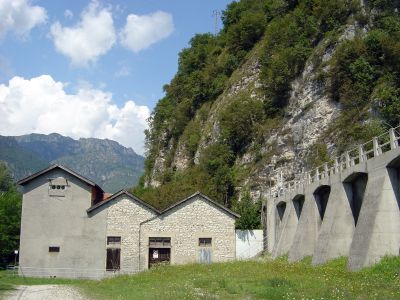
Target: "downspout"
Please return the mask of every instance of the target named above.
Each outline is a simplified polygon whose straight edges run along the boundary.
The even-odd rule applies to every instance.
[[[139,223],[139,235],[138,252],[138,268],[140,272],[140,261],[141,261],[140,257],[141,251],[140,253],[141,247],[141,229],[143,224],[154,219],[158,217],[160,213],[158,212],[157,212],[158,214],[149,218],[148,219],[143,221]]]

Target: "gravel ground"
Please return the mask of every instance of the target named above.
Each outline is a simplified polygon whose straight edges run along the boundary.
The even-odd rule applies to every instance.
[[[5,295],[5,300],[68,300],[84,300],[85,298],[74,288],[70,286],[64,285],[38,285],[26,286],[20,285],[22,286],[17,286],[15,290]]]

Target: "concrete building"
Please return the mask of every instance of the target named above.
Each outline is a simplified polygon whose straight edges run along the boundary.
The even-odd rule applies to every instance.
[[[132,273],[147,269],[155,264],[181,264],[191,262],[202,262],[207,263],[231,260],[235,258],[235,220],[238,215],[198,192],[163,211],[160,211],[126,191],[121,191],[109,196],[95,183],[60,165],[54,165],[46,169],[24,179],[19,182],[23,187],[20,253],[20,273],[27,276],[45,276],[99,278],[115,274]]]
[[[268,198],[263,207],[265,226],[267,228],[268,250],[275,257],[288,253],[289,260],[296,261],[310,255],[314,264],[319,264],[341,256],[349,256],[348,267],[352,270],[357,270],[376,263],[385,255],[400,255],[400,135],[395,129],[391,129],[388,133],[380,136],[365,144],[346,152],[341,156],[334,159],[331,164],[326,164],[312,171],[298,176],[296,180],[284,183],[279,190],[270,193]]]

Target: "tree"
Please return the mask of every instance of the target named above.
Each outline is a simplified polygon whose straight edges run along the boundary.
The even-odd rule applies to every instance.
[[[4,267],[14,259],[14,250],[19,248],[20,221],[21,215],[21,196],[18,192],[16,186],[13,182],[11,177],[4,163],[0,162],[0,239],[0,267]]]
[[[236,220],[236,229],[244,230],[259,229],[261,226],[261,201],[254,202],[251,198],[249,192],[247,191],[240,200],[235,203],[233,208],[240,216],[240,218]]]

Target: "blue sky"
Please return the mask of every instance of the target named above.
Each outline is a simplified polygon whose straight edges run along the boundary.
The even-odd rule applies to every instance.
[[[146,127],[145,120],[163,94],[162,87],[171,80],[177,69],[178,54],[195,33],[214,32],[214,19],[212,15],[214,10],[222,11],[230,1],[204,0],[180,0],[94,1],[10,0],[0,2],[0,135],[19,135],[33,132],[46,133],[56,132],[76,138],[87,137],[110,138],[132,148],[139,153],[143,153],[143,131]]]

